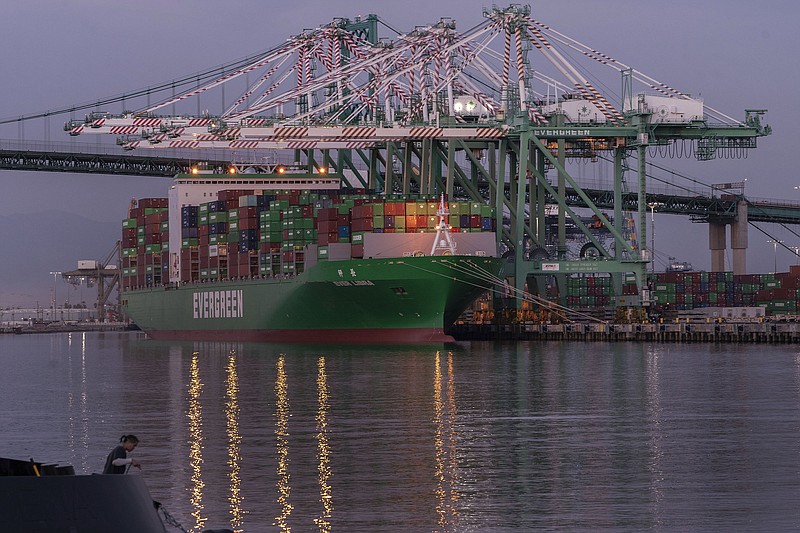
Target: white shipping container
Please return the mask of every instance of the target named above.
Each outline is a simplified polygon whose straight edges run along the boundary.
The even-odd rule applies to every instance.
[[[96,269],[97,267],[97,261],[95,260],[79,260],[77,266],[78,269]]]

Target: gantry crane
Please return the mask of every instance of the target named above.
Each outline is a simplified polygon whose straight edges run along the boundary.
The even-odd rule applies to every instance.
[[[756,147],[756,139],[771,132],[762,121],[765,110],[747,110],[739,121],[532,18],[529,6],[484,9],[484,22],[462,34],[451,18],[418,28],[389,40],[378,40],[379,17],[340,19],[292,37],[282,45],[197,80],[197,85],[135,111],[121,114],[95,113],[65,126],[70,135],[111,134],[127,149],[160,148],[216,148],[257,154],[284,151],[311,173],[323,169],[350,185],[385,191],[467,198],[489,203],[508,224],[498,224],[497,239],[513,259],[511,276],[516,287],[523,288],[530,278],[599,272],[611,273],[620,295],[622,273],[633,272],[644,301],[646,263],[652,259],[646,247],[647,149],[688,141],[697,160],[710,160],[721,154],[737,155]],[[611,219],[594,204],[569,172],[569,160],[595,157],[601,153],[613,160],[615,209]],[[234,101],[223,103],[219,114],[179,114],[187,102],[204,97],[238,83],[243,87]],[[603,95],[574,57],[609,70],[621,86],[621,99]],[[584,200],[594,218],[612,237],[610,244],[598,237],[565,201],[568,188]],[[591,259],[567,257],[567,224],[577,226],[596,252]],[[631,230],[620,200],[627,187],[638,193],[637,232]],[[550,248],[552,225],[546,223],[548,205],[557,205],[556,248]],[[626,174],[636,174],[636,181],[626,180]]]
[[[108,302],[115,288],[119,290],[120,271],[118,267],[120,248],[119,240],[110,253],[103,260],[93,260],[79,261],[77,269],[61,273],[63,279],[69,283],[79,280],[86,279],[91,283],[97,285],[97,298],[96,307],[100,321],[106,321],[108,317]]]

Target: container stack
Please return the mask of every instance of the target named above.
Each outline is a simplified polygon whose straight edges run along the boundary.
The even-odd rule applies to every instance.
[[[785,273],[735,275],[731,272],[667,272],[648,275],[651,311],[660,314],[713,307],[730,308],[763,307],[767,316],[796,315],[800,306],[800,265],[790,267],[790,271]],[[588,312],[609,310],[614,302],[614,293],[611,278],[608,274],[577,274],[566,277],[566,305],[571,308]],[[638,291],[634,275],[629,273],[623,279],[622,296],[636,295]],[[555,301],[559,297],[558,286],[550,284],[546,296]]]
[[[166,198],[143,198],[129,209],[128,217],[122,221],[121,256],[121,282],[123,288],[158,285],[168,280],[168,239],[168,206]]]
[[[419,197],[411,195],[375,196],[359,190],[352,194],[293,190],[285,191],[223,190],[218,193],[217,199],[197,205],[183,206],[180,213],[181,239],[178,259],[181,282],[209,282],[217,280],[298,275],[305,269],[307,245],[316,245],[316,260],[362,258],[365,233],[411,233],[435,231],[438,224],[439,200],[435,197]],[[123,223],[124,288],[145,287],[169,283],[167,198],[141,200],[137,209]],[[448,202],[451,232],[493,231],[497,228],[493,208],[474,202]],[[151,266],[140,271],[139,265]]]
[[[577,276],[567,278],[567,306],[574,308],[588,308],[605,307],[610,305],[613,293],[611,280],[611,276],[599,276],[592,275],[588,276]]]

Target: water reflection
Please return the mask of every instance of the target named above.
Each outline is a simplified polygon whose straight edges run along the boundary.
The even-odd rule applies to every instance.
[[[236,365],[236,351],[230,351],[226,371],[226,401],[225,412],[227,421],[226,425],[228,441],[228,457],[230,488],[229,500],[230,504],[231,526],[236,532],[240,532],[245,512],[242,507],[240,469],[241,457],[240,453],[241,437],[239,433],[239,412],[238,395],[239,389]]]
[[[288,455],[289,451],[288,433],[289,408],[287,379],[285,365],[285,358],[283,354],[277,360],[277,375],[275,387],[276,399],[275,427],[276,443],[278,458],[276,470],[278,477],[277,485],[278,495],[277,501],[280,507],[280,513],[275,519],[274,525],[278,526],[281,531],[291,531],[287,522],[294,506],[288,501],[291,492]]]
[[[322,514],[314,520],[321,532],[331,532],[330,520],[333,509],[333,501],[331,493],[331,487],[328,482],[332,474],[330,466],[330,448],[328,438],[328,418],[329,400],[326,370],[324,357],[319,357],[317,367],[318,411],[316,418],[316,433],[320,499],[323,509]]]
[[[67,335],[68,371],[69,389],[67,393],[67,405],[69,413],[69,445],[72,455],[71,461],[77,470],[85,472],[89,470],[89,423],[90,417],[88,411],[88,392],[86,358],[87,354],[86,333],[76,334],[70,333]],[[74,383],[72,354],[73,340],[80,334],[80,386],[77,388]],[[80,456],[76,447],[76,418],[80,418]],[[80,412],[75,414],[76,404],[76,388],[79,390],[79,400],[77,408]],[[55,343],[55,335],[51,341]]]
[[[434,376],[434,420],[435,430],[434,437],[435,465],[434,469],[437,523],[441,531],[453,531],[457,529],[459,517],[457,506],[459,498],[458,486],[459,482],[458,465],[456,420],[457,414],[455,396],[455,381],[453,365],[453,355],[450,351],[447,358],[446,399],[443,395],[445,388],[443,381],[440,352],[435,353]]]
[[[202,479],[202,469],[203,459],[202,452],[203,446],[201,393],[203,386],[200,376],[198,360],[200,354],[196,351],[192,354],[190,370],[190,381],[188,386],[189,400],[189,408],[187,414],[189,421],[189,458],[192,473],[191,477],[190,502],[192,510],[191,514],[195,523],[194,529],[201,531],[207,519],[203,515],[203,490],[205,485]]]
[[[302,531],[710,531],[752,531],[797,531],[799,522],[800,475],[797,468],[800,407],[800,351],[786,346],[653,345],[630,343],[476,343],[439,352],[429,347],[402,350],[325,347],[323,360],[319,346],[308,348],[243,345],[208,345],[142,343],[91,332],[85,338],[58,336],[0,336],[0,422],[9,457],[42,457],[66,463],[52,443],[72,443],[78,468],[88,438],[88,466],[96,468],[122,430],[140,433],[146,480],[151,492],[189,531],[230,527],[234,480],[241,478],[242,531],[276,531],[279,514],[283,530]],[[240,456],[239,471],[227,462]]]
[[[663,524],[661,505],[662,507],[664,475],[662,462],[664,453],[663,446],[663,439],[662,416],[659,363],[660,349],[656,347],[648,348],[647,357],[646,375],[647,393],[647,409],[650,428],[648,468],[651,476],[650,485],[652,496],[652,510],[653,526],[660,528]]]

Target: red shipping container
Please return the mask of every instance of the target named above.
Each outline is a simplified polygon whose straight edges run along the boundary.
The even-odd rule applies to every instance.
[[[357,245],[352,245],[351,248],[351,257],[356,258],[363,258],[364,249],[364,245],[363,244],[359,244]]]
[[[163,208],[168,207],[168,199],[163,197],[159,198],[142,198],[137,201],[137,206],[140,208]]]
[[[318,234],[327,233],[334,233],[338,231],[338,228],[336,220],[327,220],[329,219],[324,220],[318,219],[317,224]]]
[[[405,215],[405,203],[399,202],[388,202],[384,204],[384,215]]]
[[[373,223],[373,219],[371,218],[355,219],[351,222],[351,230],[354,232],[368,232],[374,230]]]
[[[258,218],[259,214],[258,213],[258,208],[255,206],[243,206],[238,208],[238,217],[240,221],[246,218]]]
[[[338,210],[335,208],[320,208],[317,213],[317,221],[336,221],[338,216]]]
[[[406,217],[406,226],[407,230],[410,229],[416,229],[417,225],[417,216],[413,215],[409,215],[407,216]]]
[[[251,218],[239,218],[238,224],[239,230],[255,229],[259,229],[259,220],[256,218],[249,217]]]

